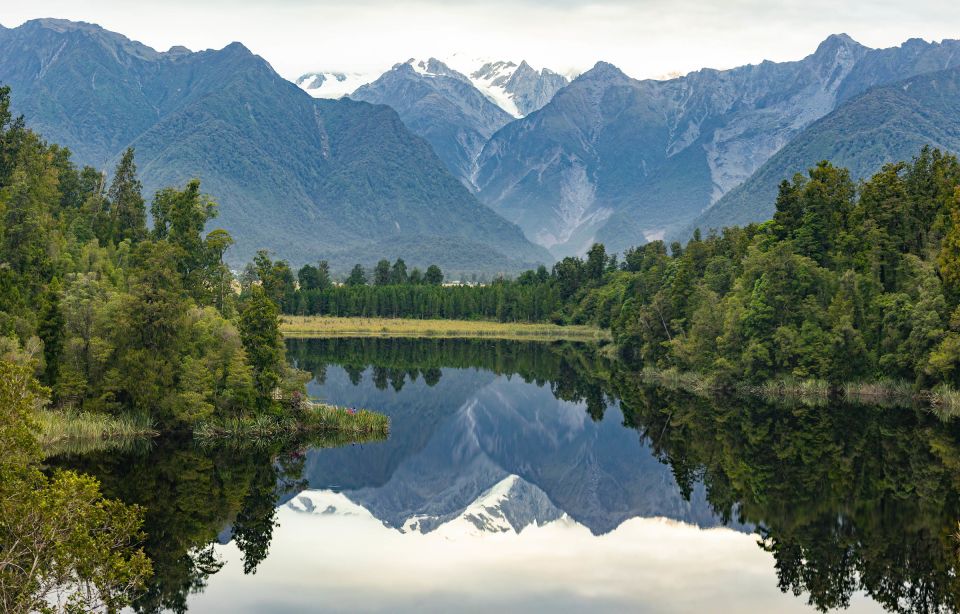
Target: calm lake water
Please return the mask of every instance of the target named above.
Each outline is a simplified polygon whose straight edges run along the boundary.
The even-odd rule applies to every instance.
[[[753,400],[716,401],[646,385],[591,346],[490,341],[339,339],[289,341],[290,359],[315,374],[309,393],[332,403],[385,411],[393,420],[388,440],[335,447],[335,441],[207,446],[170,438],[127,450],[61,457],[53,461],[98,475],[108,495],[147,506],[147,550],[157,571],[139,611],[254,612],[374,611],[495,611],[784,612],[844,608],[851,612],[949,610],[958,603],[957,542],[960,436],[921,410],[840,405],[771,404]]]

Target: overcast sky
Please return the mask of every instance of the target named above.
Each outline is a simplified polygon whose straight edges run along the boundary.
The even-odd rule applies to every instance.
[[[528,60],[532,65],[566,71],[583,71],[599,60],[611,61],[633,77],[655,77],[707,67],[724,68],[761,61],[798,59],[808,54],[830,33],[846,32],[867,46],[894,46],[911,37],[935,40],[960,37],[960,0],[719,0],[507,0],[417,0],[163,0],[0,0],[0,23],[9,28],[35,17],[56,17],[94,22],[163,51],[176,43],[193,49],[220,48],[236,39],[268,60],[284,77],[293,78],[309,70],[374,71],[411,57],[448,56],[453,53],[496,59]]]

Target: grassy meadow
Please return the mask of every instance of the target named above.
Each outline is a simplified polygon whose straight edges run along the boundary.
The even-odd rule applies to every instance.
[[[609,339],[609,332],[592,326],[564,326],[548,323],[535,324],[527,323],[505,323],[489,321],[451,320],[310,316],[283,316],[281,330],[285,336],[295,337],[368,336],[479,338],[549,340],[596,341]]]

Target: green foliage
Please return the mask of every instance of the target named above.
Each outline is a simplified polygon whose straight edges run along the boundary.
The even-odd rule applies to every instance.
[[[303,266],[298,272],[297,277],[300,290],[322,290],[330,287],[332,283],[330,276],[329,264],[323,259],[316,267],[308,264]]]
[[[406,265],[402,258],[398,258],[392,266],[391,265],[389,276],[389,283],[393,285],[400,285],[408,283],[408,277]]]
[[[441,285],[443,282],[443,274],[439,266],[432,264],[427,268],[423,278],[424,283],[431,285]]]
[[[585,289],[592,290],[601,287],[606,273],[614,273],[618,270],[615,257],[607,257],[603,245],[594,246],[587,263],[576,257],[569,257],[556,264],[550,273],[543,264],[535,271],[527,271],[514,280],[499,277],[491,283],[443,285],[444,276],[440,267],[431,264],[422,276],[417,268],[407,275],[404,260],[398,259],[392,266],[383,258],[373,270],[373,284],[368,286],[363,268],[358,263],[343,285],[316,287],[303,283],[297,291],[287,295],[281,305],[286,314],[435,319],[480,319],[504,322],[527,322],[584,323],[587,316],[573,304],[575,295]],[[601,326],[609,325],[609,318],[601,320]],[[613,308],[608,302],[604,308]]]
[[[111,237],[114,243],[126,240],[136,242],[145,238],[147,233],[146,222],[146,212],[143,199],[141,194],[142,186],[136,174],[136,166],[134,160],[134,150],[132,147],[125,150],[115,170],[113,182],[110,187],[107,196],[109,201]]]
[[[366,285],[367,281],[366,273],[362,265],[356,264],[348,277],[345,281],[345,285],[352,287],[356,287]],[[308,288],[304,290],[310,290]]]
[[[385,286],[391,284],[391,270],[389,261],[385,259],[381,259],[374,268],[373,275],[373,284],[377,286]]]

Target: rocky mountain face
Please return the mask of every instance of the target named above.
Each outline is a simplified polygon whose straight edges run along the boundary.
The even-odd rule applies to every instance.
[[[546,69],[538,72],[525,62],[485,62],[476,70],[461,73],[435,57],[424,60],[412,59],[396,65],[373,82],[358,88],[350,95],[351,99],[389,106],[396,110],[408,128],[428,141],[449,169],[468,187],[474,187],[478,155],[493,134],[513,120],[541,108],[568,82],[565,77]],[[460,60],[460,64],[471,64]]]
[[[449,169],[467,185],[471,185],[476,159],[485,142],[498,130],[513,119],[510,115],[477,89],[467,77],[434,58],[427,60],[411,60],[397,65],[374,82],[361,87],[351,94],[351,99],[393,107],[410,130],[426,139]]]
[[[275,73],[268,63],[236,42],[218,51],[191,52],[181,47],[162,53],[94,25],[56,20],[37,20],[0,32],[0,82],[11,86],[14,111],[24,114],[28,124],[51,141],[70,147],[77,161],[108,171],[124,148],[134,146],[148,199],[153,189],[199,177],[203,188],[220,203],[220,218],[214,222],[232,232],[237,244],[229,256],[234,264],[248,260],[257,248],[266,248],[296,264],[326,258],[337,268],[402,256],[422,267],[433,261],[447,269],[462,270],[466,260],[479,270],[515,270],[550,257],[525,239],[521,231],[480,203],[444,166],[427,143],[410,132],[393,109],[354,101],[315,100]]]
[[[766,162],[745,182],[731,191],[691,224],[690,228],[720,228],[769,219],[773,215],[779,182],[806,171],[822,160],[830,160],[833,164],[850,169],[854,180],[869,177],[887,163],[911,159],[926,145],[952,152],[960,152],[960,67],[918,76],[892,85],[874,88],[840,105],[837,109],[808,127]]]
[[[895,49],[871,50],[840,34],[827,38],[814,53],[800,61],[780,63],[769,62],[723,71],[706,69],[669,81],[632,80],[611,64],[600,63],[558,92],[542,110],[508,125],[489,140],[479,158],[476,184],[481,199],[522,227],[530,239],[550,249],[555,256],[581,253],[594,241],[602,241],[614,250],[673,234],[745,180],[804,129],[865,89],[958,63],[960,43],[948,40],[941,44],[910,41]]]

